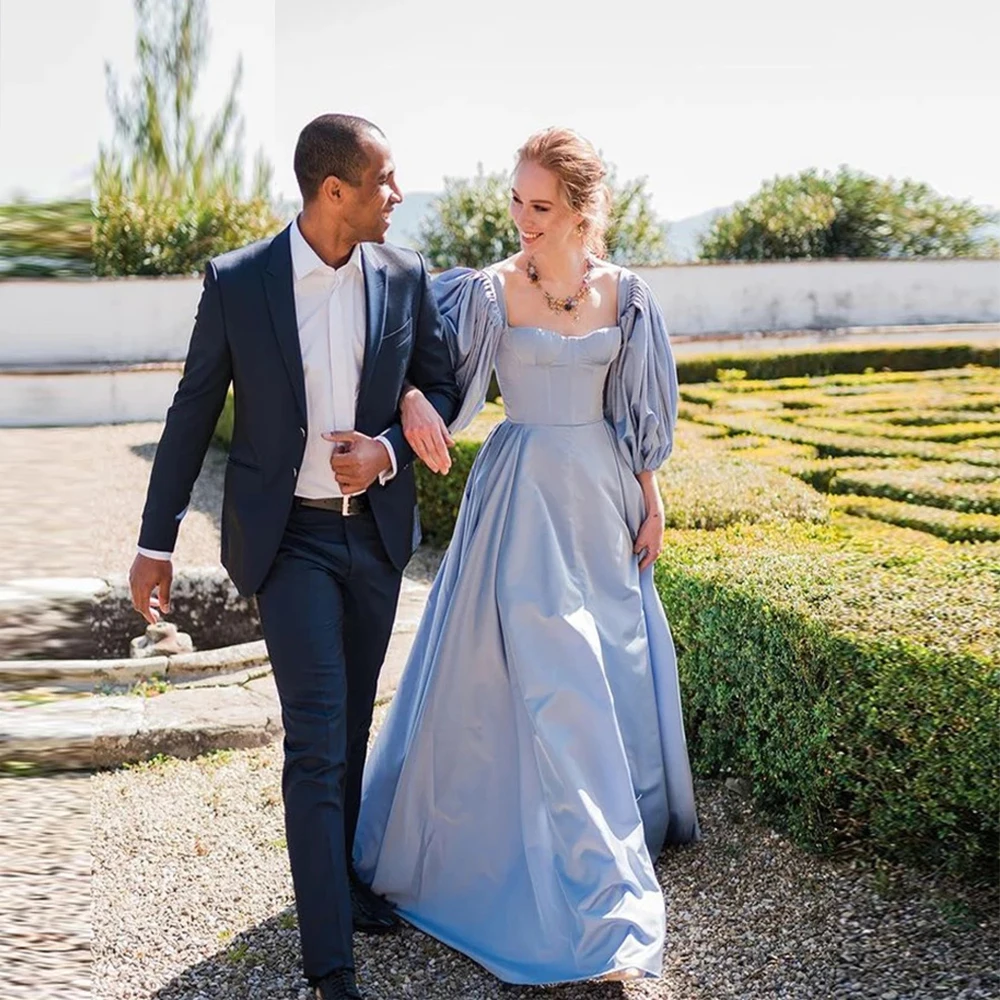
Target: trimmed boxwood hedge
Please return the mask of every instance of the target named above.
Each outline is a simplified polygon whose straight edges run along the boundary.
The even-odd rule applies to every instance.
[[[838,516],[828,525],[742,525],[715,532],[668,531],[656,578],[677,644],[689,742],[696,772],[709,776],[735,774],[750,778],[756,800],[800,842],[825,850],[848,841],[866,840],[887,857],[943,867],[972,878],[996,871],[1000,759],[996,728],[1000,699],[998,546],[954,547],[914,543],[914,533]]]
[[[969,513],[872,496],[838,495],[831,497],[831,502],[840,509],[854,515],[927,532],[952,542],[991,542],[1000,541],[1000,516],[989,514]]]
[[[756,416],[721,412],[717,414],[696,414],[695,420],[726,429],[733,433],[761,434],[783,440],[815,446],[820,457],[850,456],[856,455],[899,457],[914,457],[933,460],[963,462],[976,465],[993,466],[1000,464],[1000,449],[975,447],[974,442],[967,442],[961,447],[938,443],[872,436],[850,435],[804,427],[792,421],[785,421]]]
[[[969,364],[1000,367],[1000,352],[997,348],[967,344],[929,344],[917,346],[876,346],[864,348],[831,347],[811,350],[767,351],[682,357],[677,360],[678,377],[681,383],[715,382],[720,371],[744,371],[748,379],[767,380],[788,377],[817,376],[835,374],[864,373],[868,370],[915,371],[962,367]]]
[[[942,508],[961,512],[1000,515],[1000,470],[977,466],[964,466],[957,463],[900,463],[877,468],[861,469],[856,467],[839,471],[828,485],[828,491],[859,496],[880,497],[909,504]]]
[[[826,499],[809,486],[782,471],[756,459],[756,449],[748,449],[745,453],[729,447],[734,438],[717,439],[702,434],[703,425],[679,421],[673,453],[658,476],[667,527],[712,530],[736,523],[783,523],[800,520],[820,522],[827,519],[829,511]]]

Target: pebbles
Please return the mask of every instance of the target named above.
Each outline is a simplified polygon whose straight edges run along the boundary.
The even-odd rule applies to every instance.
[[[825,860],[799,850],[758,820],[745,800],[718,782],[699,782],[697,789],[705,838],[699,844],[666,850],[656,867],[668,901],[668,938],[663,978],[627,984],[578,984],[546,988],[506,987],[467,959],[411,928],[387,937],[355,936],[359,979],[372,999],[435,998],[446,1000],[629,998],[813,1000],[860,998],[875,1000],[983,1000],[1000,996],[995,945],[999,929],[995,894],[860,860]],[[94,928],[94,991],[104,1000],[198,1000],[258,1000],[309,996],[299,972],[298,943],[280,800],[280,748],[275,746],[99,774],[93,778]]]

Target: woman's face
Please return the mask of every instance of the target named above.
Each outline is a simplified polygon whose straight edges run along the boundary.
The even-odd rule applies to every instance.
[[[558,252],[580,244],[582,239],[577,230],[583,217],[571,210],[564,200],[556,174],[534,162],[524,161],[516,169],[512,183],[510,211],[519,232],[521,248],[528,253],[541,252]]]

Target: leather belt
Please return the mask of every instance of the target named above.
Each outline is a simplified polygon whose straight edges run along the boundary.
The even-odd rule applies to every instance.
[[[352,516],[369,512],[371,508],[368,498],[363,494],[356,494],[351,496],[337,497],[309,498],[297,497],[295,498],[298,505],[326,510],[345,516]]]

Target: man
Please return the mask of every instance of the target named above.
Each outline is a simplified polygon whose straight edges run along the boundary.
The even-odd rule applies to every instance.
[[[350,861],[377,680],[390,637],[403,569],[419,539],[412,452],[397,417],[404,382],[423,391],[441,419],[426,425],[419,446],[436,457],[435,471],[445,472],[450,464],[444,427],[455,411],[459,389],[420,255],[384,243],[392,210],[401,201],[389,146],[379,128],[356,116],[324,115],[304,127],[293,159],[304,207],[297,219],[278,235],[210,261],[184,370],[156,452],[130,581],[134,607],[151,623],[169,610],[171,550],[231,381],[236,417],[225,478],[222,525],[222,560],[241,595],[255,595],[282,708],[285,733],[283,785],[288,848],[295,890],[305,974],[321,1000],[360,997],[353,973],[352,927],[388,930],[398,922],[390,906],[356,879]]]

